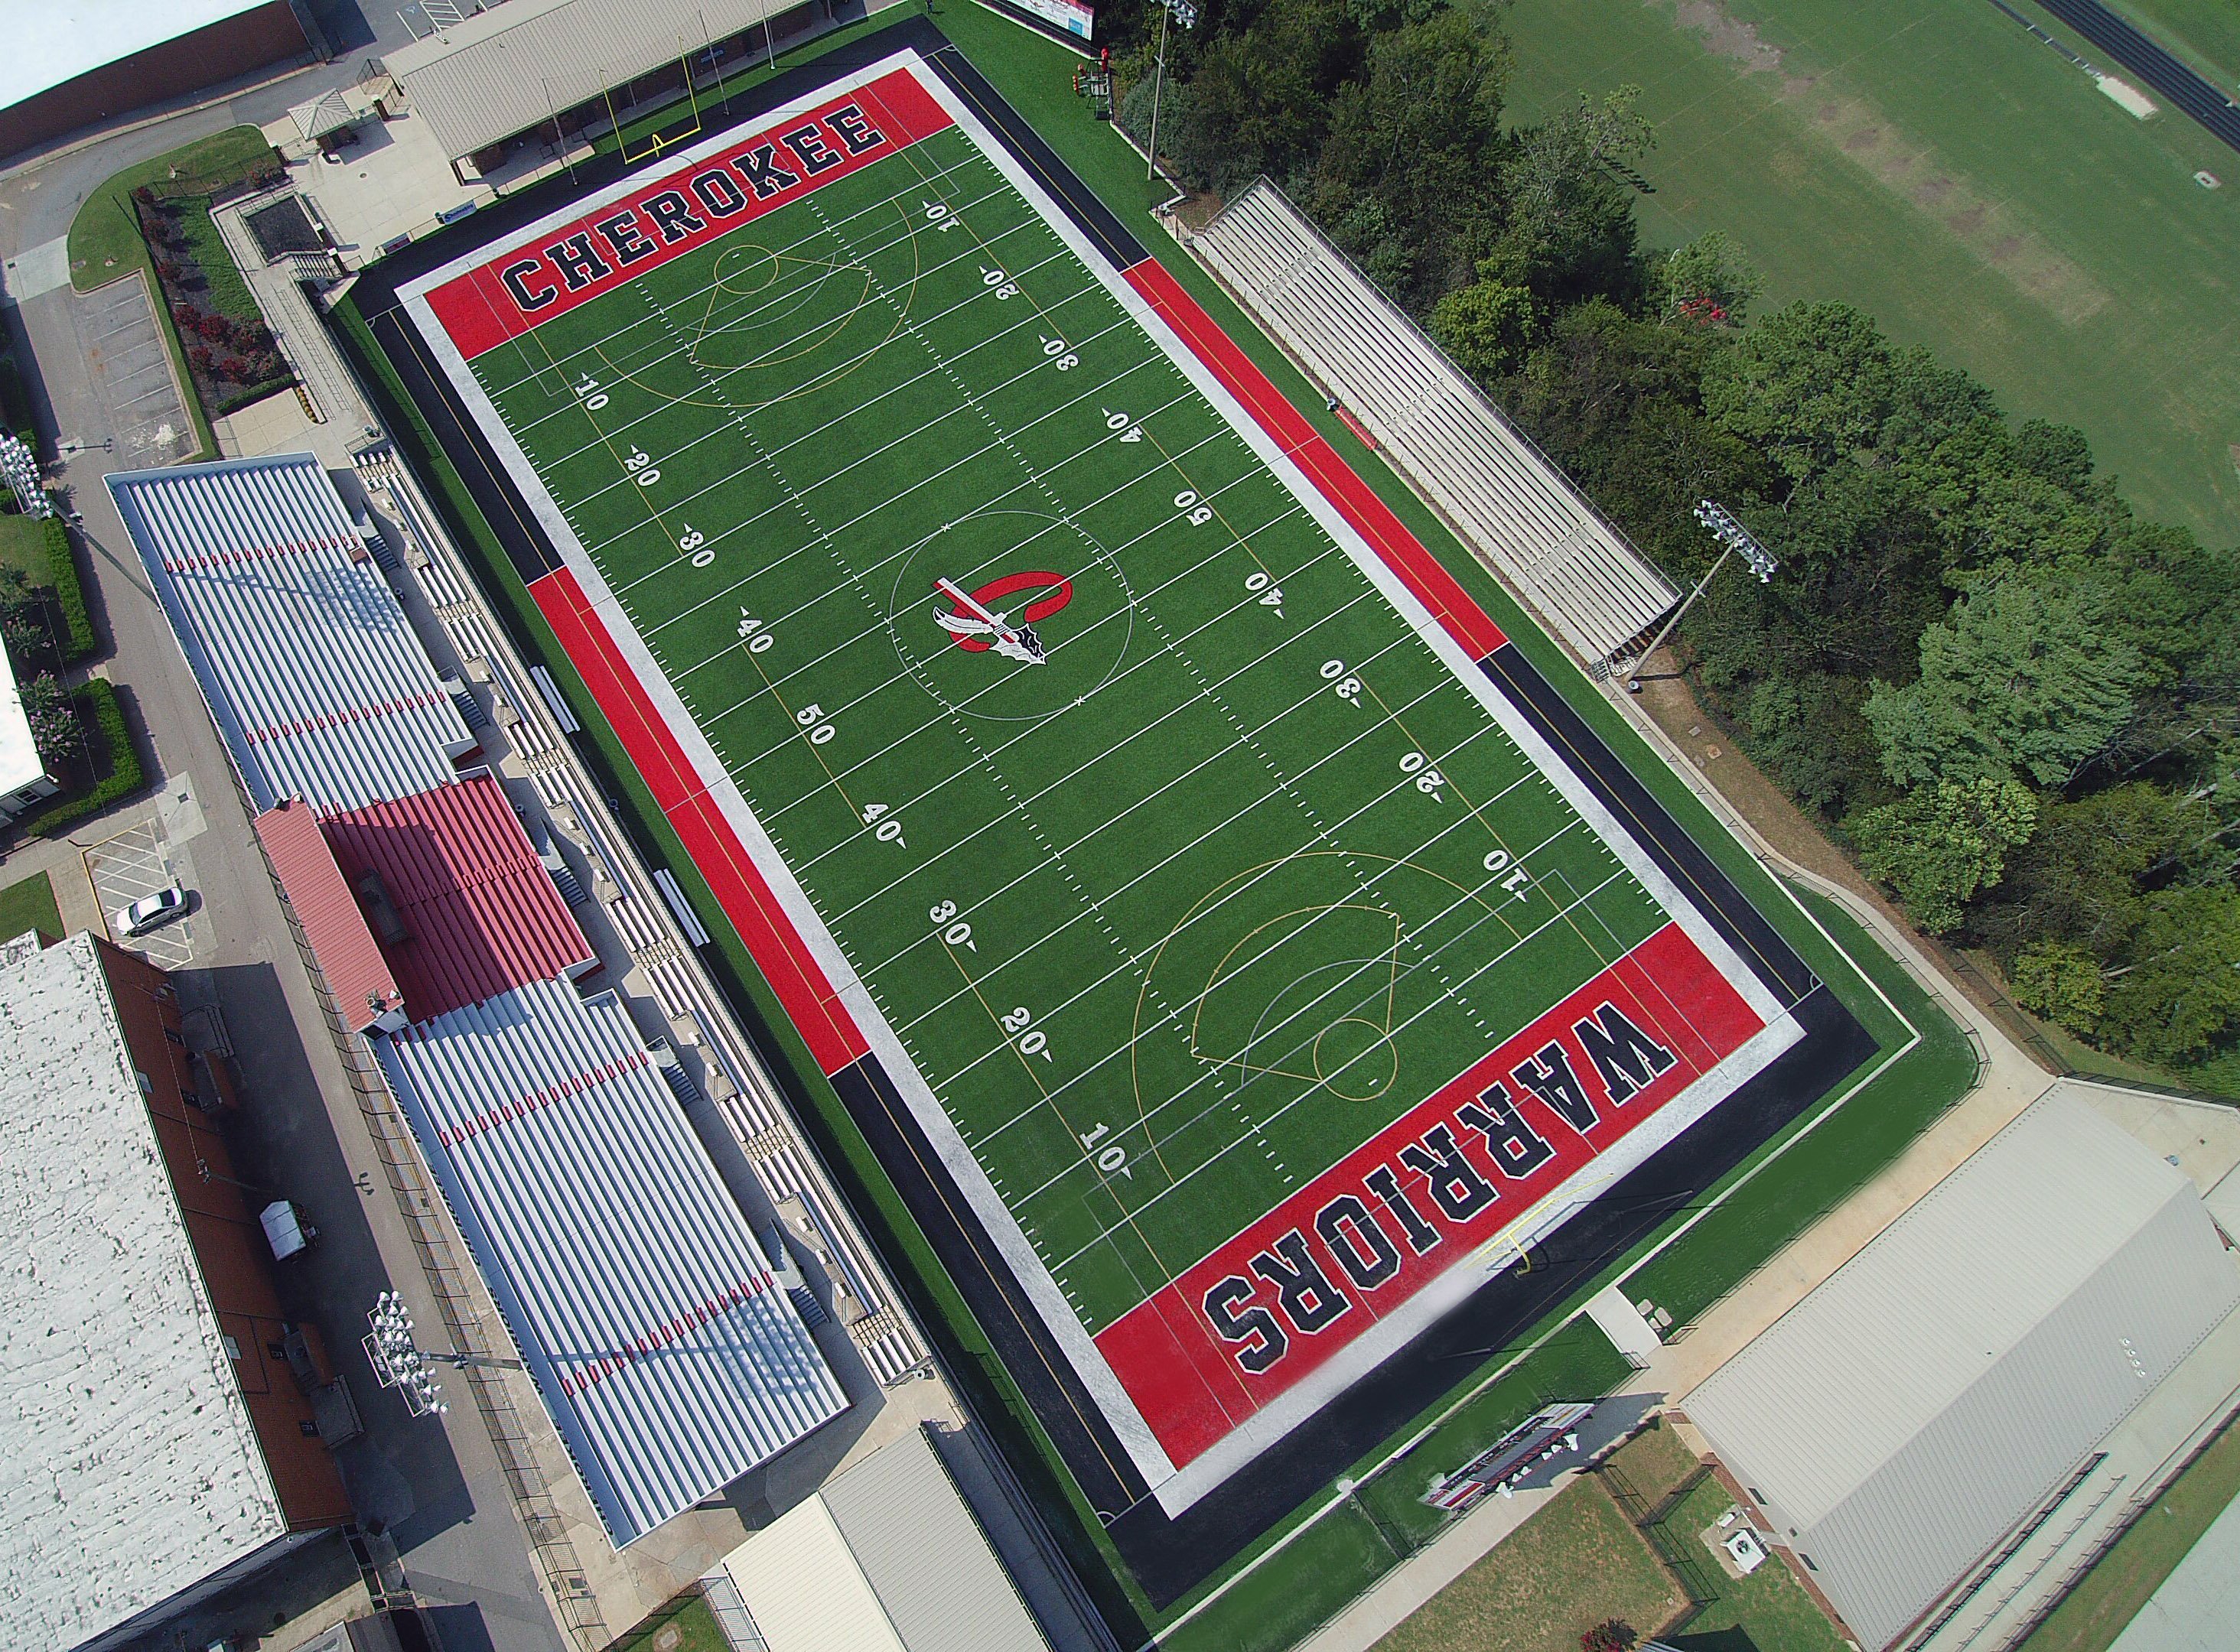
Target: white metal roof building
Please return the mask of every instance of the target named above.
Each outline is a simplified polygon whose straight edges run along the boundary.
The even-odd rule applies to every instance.
[[[415,112],[428,122],[448,157],[456,159],[551,120],[574,107],[656,70],[672,66],[707,44],[730,37],[799,3],[801,0],[511,0],[384,55],[383,66],[403,90]]]
[[[1391,459],[1461,536],[1577,655],[1590,663],[1606,659],[1659,620],[1678,599],[1678,591],[1632,548],[1410,318],[1370,283],[1272,183],[1262,178],[1223,207],[1187,244],[1304,368],[1370,430]]]
[[[373,1042],[383,1067],[614,1542],[623,1546],[710,1495],[843,1410],[847,1402],[621,1005],[610,995],[587,1002],[563,981],[522,987]]]
[[[1865,1644],[1881,1649],[1903,1635],[2074,1478],[2108,1435],[2240,1301],[2240,1276],[2190,1181],[2083,1101],[2057,1090],[2033,1106],[1685,1399],[1684,1408]]]
[[[65,1649],[97,1638],[217,1572],[286,1538],[290,1527],[179,1210],[92,937],[83,933],[0,965],[0,1227],[9,1235],[7,1266],[0,1269],[0,1645]]]
[[[316,457],[304,454],[110,475],[106,482],[223,737],[259,811],[299,796],[321,815],[422,793],[457,777],[447,755],[471,751],[477,743],[440,684],[399,603],[358,536],[339,496]]]
[[[47,775],[27,716],[12,667],[4,649],[0,649],[0,821],[6,820],[57,788]]]
[[[1049,1644],[927,1434],[916,1429],[830,1479],[817,1492],[735,1549],[722,1563],[768,1652],[1049,1652]]]

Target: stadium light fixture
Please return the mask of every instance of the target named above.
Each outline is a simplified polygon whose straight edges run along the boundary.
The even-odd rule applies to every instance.
[[[1722,552],[1687,597],[1676,609],[1646,648],[1635,656],[1627,671],[1624,687],[1630,695],[1642,693],[1638,674],[1643,663],[1663,643],[1730,556],[1738,555],[1761,583],[1769,583],[1779,563],[1767,549],[1723,506],[1710,499],[1702,499],[1693,513],[1699,523],[1722,543]]]

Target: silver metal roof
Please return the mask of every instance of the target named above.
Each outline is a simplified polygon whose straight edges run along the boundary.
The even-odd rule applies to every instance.
[[[1777,1525],[1777,1535],[1811,1560],[1817,1581],[1870,1648],[1886,1645],[1930,1608],[2067,1480],[2102,1439],[2240,1300],[2240,1279],[2190,1180],[2058,1085],[1684,1400],[1684,1409]]]
[[[415,114],[427,121],[447,156],[457,158],[550,120],[560,113],[787,10],[797,0],[511,0],[384,55],[383,66],[403,88]]]
[[[722,1562],[772,1652],[1049,1652],[1050,1645],[923,1429],[913,1429],[826,1482],[813,1496],[747,1541]]]
[[[260,810],[299,796],[322,814],[414,795],[456,778],[448,752],[470,749],[476,742],[445,693],[397,601],[363,546],[338,494],[315,457],[307,454],[113,474],[105,480],[241,776]]]
[[[1304,367],[1372,432],[1391,458],[1457,531],[1579,656],[1590,662],[1603,660],[1659,620],[1678,599],[1678,591],[1631,547],[1412,321],[1370,283],[1273,184],[1263,178],[1226,205],[1187,243]]]
[[[283,1535],[289,1528],[178,1206],[92,936],[83,934],[0,967],[0,1222],[8,1235],[9,1262],[0,1269],[0,1646],[70,1648],[92,1639]]]
[[[610,994],[586,1003],[563,981],[521,988],[374,1041],[383,1067],[614,1542],[623,1546],[705,1498],[845,1409],[844,1396],[623,1009]]]

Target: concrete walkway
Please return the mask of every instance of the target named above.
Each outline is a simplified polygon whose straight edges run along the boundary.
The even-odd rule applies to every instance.
[[[2111,1652],[2227,1652],[2240,1635],[2240,1502],[2234,1502],[2212,1524],[2157,1590],[2114,1643]]]

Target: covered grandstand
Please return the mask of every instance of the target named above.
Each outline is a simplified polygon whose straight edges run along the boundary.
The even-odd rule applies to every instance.
[[[620,1547],[700,1502],[845,1409],[846,1398],[627,1012],[610,993],[587,1002],[570,983],[601,965],[497,777],[484,768],[462,776],[451,759],[477,747],[327,475],[309,455],[112,476],[110,488],[258,815],[257,831],[339,1016],[367,1041],[610,1537]]]
[[[298,796],[323,813],[412,796],[456,778],[452,757],[474,752],[478,743],[449,698],[326,474],[309,454],[110,475],[107,483],[248,793],[260,810]]]
[[[1590,667],[1604,664],[1657,623],[1678,600],[1677,590],[1621,537],[1417,325],[1363,276],[1264,177],[1230,202],[1186,244],[1318,383],[1351,413],[1470,548]]]
[[[839,1413],[847,1402],[625,1013],[610,994],[586,1002],[563,982],[528,983],[376,1041],[383,1069],[505,1315],[594,1502],[618,1544],[651,1530]]]

